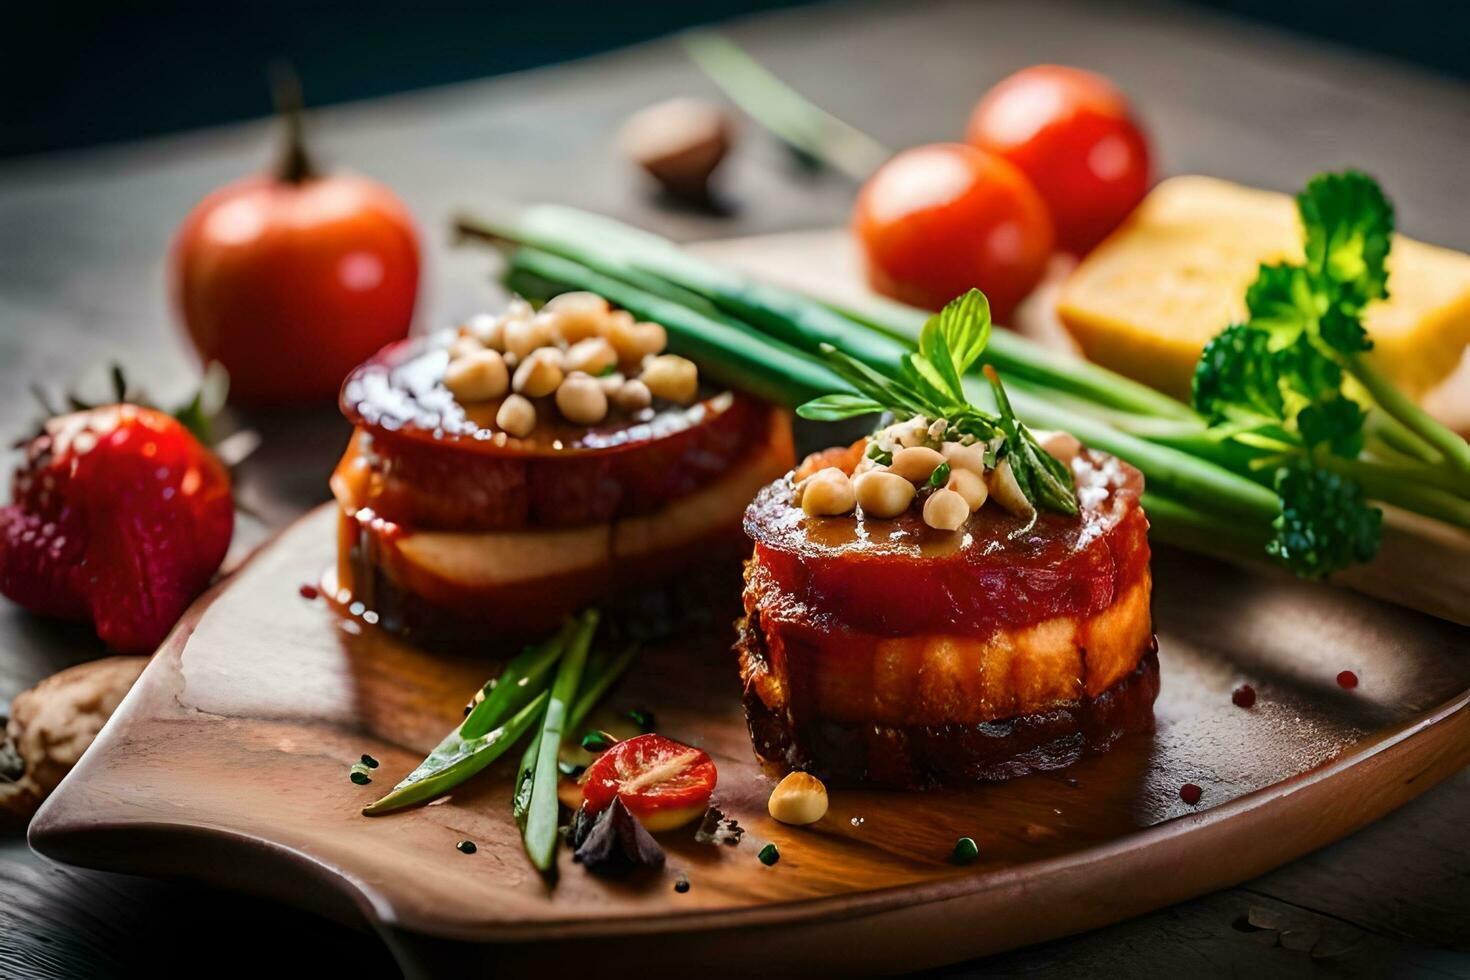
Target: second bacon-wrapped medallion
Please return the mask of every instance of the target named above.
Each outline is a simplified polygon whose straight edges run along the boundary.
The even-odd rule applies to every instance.
[[[910,374],[886,381],[834,351],[830,362],[859,392],[820,399],[800,411],[818,419],[885,409],[899,418],[851,446],[819,453],[761,491],[744,516],[755,549],[746,569],[743,617],[737,644],[747,717],[757,754],[776,768],[808,770],[834,781],[916,786],[996,779],[1068,765],[1085,751],[1104,749],[1123,733],[1150,729],[1159,676],[1149,606],[1151,584],[1142,475],[1114,457],[1084,448],[1066,433],[1033,433],[1018,421],[992,371],[993,411],[973,406],[961,381],[984,348],[989,320],[982,296],[975,292],[948,307],[927,326]]]

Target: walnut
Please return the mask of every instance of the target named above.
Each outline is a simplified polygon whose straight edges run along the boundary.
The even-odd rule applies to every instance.
[[[51,676],[14,698],[6,731],[6,741],[0,747],[0,811],[26,821],[84,753],[142,671],[149,658],[141,656],[115,656],[77,665]]]

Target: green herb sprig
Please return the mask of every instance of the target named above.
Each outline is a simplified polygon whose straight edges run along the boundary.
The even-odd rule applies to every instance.
[[[1071,471],[1041,447],[1033,435],[1017,418],[995,369],[987,364],[984,371],[997,405],[996,414],[975,407],[965,390],[963,379],[986,351],[992,327],[988,301],[982,292],[973,288],[950,303],[928,320],[919,334],[918,349],[904,357],[896,377],[888,377],[827,343],[820,350],[830,368],[858,392],[827,394],[799,405],[797,415],[812,420],[837,420],[887,411],[903,418],[918,415],[947,421],[946,431],[970,435],[983,442],[1002,439],[998,458],[1008,459],[1020,487],[1034,507],[1075,517],[1079,510]]]
[[[1213,437],[1258,451],[1251,465],[1265,476],[1280,498],[1281,514],[1273,521],[1267,552],[1304,577],[1319,577],[1373,556],[1378,549],[1383,512],[1368,503],[1361,481],[1381,482],[1383,452],[1366,453],[1370,412],[1381,411],[1400,438],[1434,471],[1438,485],[1467,487],[1470,460],[1465,444],[1414,407],[1363,357],[1373,346],[1362,321],[1367,306],[1388,296],[1387,258],[1392,242],[1395,212],[1376,181],[1359,171],[1315,176],[1296,199],[1305,242],[1303,262],[1262,265],[1246,293],[1247,319],[1228,327],[1206,345],[1192,379],[1192,405],[1210,423]]]

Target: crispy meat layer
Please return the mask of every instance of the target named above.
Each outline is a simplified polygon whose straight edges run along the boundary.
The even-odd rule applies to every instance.
[[[764,489],[746,513],[745,530],[757,542],[747,567],[738,650],[747,708],[758,752],[774,762],[881,782],[922,783],[958,774],[1007,772],[998,745],[1029,752],[1041,742],[980,737],[994,726],[1021,730],[1051,739],[1080,735],[1090,725],[1103,733],[1144,728],[1157,683],[1151,615],[1146,516],[1138,504],[1143,482],[1138,472],[1106,454],[1085,451],[1072,463],[1083,511],[1076,519],[1044,514],[1029,522],[994,507],[982,508],[958,534],[928,529],[914,511],[893,520],[809,517],[793,504],[791,476]],[[864,746],[857,760],[844,757],[844,741]],[[942,732],[954,732],[953,745],[942,751]]]

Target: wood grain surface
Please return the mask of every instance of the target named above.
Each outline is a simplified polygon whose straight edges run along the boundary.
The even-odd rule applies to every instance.
[[[822,8],[731,25],[732,33],[799,88],[892,146],[954,136],[977,93],[1007,72],[1038,60],[1079,64],[1107,72],[1130,91],[1154,133],[1162,173],[1204,172],[1288,192],[1322,167],[1358,164],[1386,180],[1406,232],[1430,242],[1470,249],[1470,134],[1462,124],[1470,88],[1410,68],[1167,3],[999,2],[952,2]],[[459,208],[551,199],[602,210],[684,240],[838,226],[849,208],[853,188],[839,177],[804,173],[773,143],[748,125],[721,181],[730,209],[718,216],[668,206],[616,159],[614,132],[625,114],[669,94],[713,94],[672,45],[662,42],[576,64],[316,113],[311,120],[321,156],[389,183],[409,203],[424,230],[428,275],[417,319],[428,327],[498,302],[482,255],[449,249],[448,217]],[[16,396],[0,401],[0,430],[19,434],[34,415],[22,393],[32,381],[101,383],[102,367],[115,358],[166,399],[188,392],[196,371],[166,307],[162,259],[174,227],[204,193],[267,162],[275,148],[267,121],[125,146],[0,164],[0,381]],[[1312,975],[1465,974],[1470,971],[1470,856],[1462,824],[1470,805],[1470,773],[1463,773],[1350,838],[1247,884],[1091,933],[945,970],[944,975],[1065,977],[1080,974]],[[14,837],[0,841],[0,975],[58,977],[131,975],[189,968],[226,950],[233,966],[261,973],[279,969],[281,947],[303,971],[394,977],[400,971],[376,939],[268,903],[200,886],[81,871],[43,862]],[[236,419],[263,432],[266,444],[237,476],[243,502],[264,520],[246,520],[238,539],[241,551],[320,500],[346,429],[332,411],[284,418]],[[0,603],[0,704],[54,670],[101,653],[85,630],[42,622]],[[1249,925],[1250,913],[1277,920],[1269,929]],[[1313,954],[1302,938],[1332,940]]]
[[[1337,590],[1165,550],[1156,559],[1155,613],[1163,681],[1155,734],[1132,737],[1063,771],[971,788],[921,793],[833,790],[831,811],[814,828],[785,828],[764,814],[772,782],[751,753],[729,644],[736,605],[710,610],[704,625],[647,649],[609,703],[614,716],[638,706],[655,712],[662,732],[710,751],[722,772],[716,803],[747,830],[738,847],[696,842],[689,830],[664,837],[671,859],[664,871],[610,884],[577,868],[564,851],[553,889],[526,863],[510,808],[516,754],[436,805],[377,819],[358,810],[413,767],[456,721],[466,696],[497,670],[494,637],[473,655],[415,647],[298,591],[335,561],[335,507],[327,504],[291,527],[193,608],[162,648],[102,736],[30,825],[31,844],[48,856],[101,869],[181,876],[257,893],[343,920],[364,919],[413,956],[446,961],[575,965],[591,947],[669,969],[699,949],[735,973],[774,957],[788,967],[854,969],[936,965],[1076,932],[1246,879],[1362,826],[1470,762],[1470,667],[1463,628]],[[351,784],[346,771],[365,751],[382,761],[373,786]],[[981,860],[963,869],[946,860],[959,836],[975,838]],[[1259,692],[1254,708],[1235,707],[1229,692],[1244,680]],[[754,855],[768,841],[780,847],[781,863],[768,869]],[[1190,807],[1178,796],[1184,782],[1203,786],[1204,800]],[[1363,684],[1346,692],[1334,680],[1341,669],[1355,670]],[[465,838],[480,848],[467,857],[454,844]],[[671,885],[683,874],[693,887],[681,895]]]

